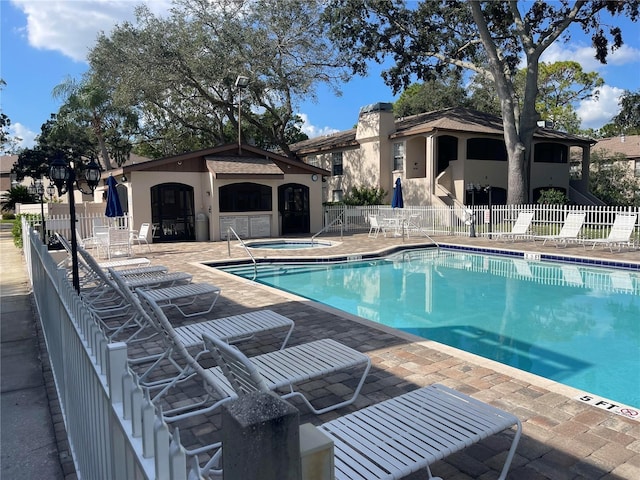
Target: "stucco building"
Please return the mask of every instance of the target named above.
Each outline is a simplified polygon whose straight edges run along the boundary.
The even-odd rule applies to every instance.
[[[323,181],[323,201],[339,201],[354,187],[378,187],[384,189],[390,196],[397,178],[401,178],[405,205],[470,205],[472,195],[476,204],[487,203],[490,185],[493,204],[505,203],[507,187],[507,155],[504,143],[502,119],[494,116],[462,108],[454,108],[395,119],[391,103],[378,103],[361,108],[356,128],[323,137],[311,139],[291,145],[291,150],[307,164],[328,170],[332,173]],[[589,153],[593,140],[539,127],[534,135],[533,156],[530,172],[530,199],[535,202],[543,189],[553,188],[563,191],[574,203],[587,204],[598,202],[588,193]],[[578,174],[570,177],[570,157],[578,159]],[[470,186],[476,186],[473,195]]]

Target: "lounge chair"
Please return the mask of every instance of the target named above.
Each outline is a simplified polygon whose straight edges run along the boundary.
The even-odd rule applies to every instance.
[[[490,235],[491,238],[504,239],[504,241],[514,241],[519,238],[531,238],[529,231],[534,216],[534,212],[524,211],[520,211],[518,216],[510,232],[496,232],[486,233],[483,235]]]
[[[606,238],[584,240],[583,244],[586,250],[587,244],[592,244],[592,249],[594,249],[596,245],[601,245],[609,248],[612,253],[613,249],[616,245],[619,252],[624,245],[631,249],[636,249],[637,247],[635,242],[632,237],[637,220],[637,214],[621,214],[617,214],[609,234]]]
[[[555,242],[556,247],[566,246],[569,241],[576,241],[584,223],[586,214],[583,212],[570,212],[565,219],[564,223],[559,233],[554,235],[534,235],[533,238],[534,242],[537,240],[543,240],[543,246],[550,240]]]
[[[425,467],[432,478],[429,465],[492,435],[515,426],[517,428],[499,479],[505,479],[516,450],[521,434],[521,423],[517,417],[447,387],[436,384],[405,394],[333,420],[317,427],[334,442],[335,479],[340,480],[398,479]],[[254,358],[250,361],[218,339],[204,336],[205,344],[238,395],[259,391],[265,392],[273,389]],[[214,458],[222,457],[219,450]],[[215,466],[209,462],[208,467]]]
[[[220,295],[220,288],[208,283],[191,283],[184,285],[179,285],[148,290],[147,294],[162,307],[172,307],[178,310],[185,318],[190,317],[208,314],[213,309]],[[110,276],[121,291],[130,289],[126,274],[135,270],[119,271],[109,267],[108,271]],[[206,304],[206,308],[185,310],[184,307],[192,306],[196,302],[204,299],[209,297],[211,301]]]
[[[368,356],[332,339],[322,339],[249,358],[237,349],[229,345],[219,338],[209,334],[203,334],[203,339],[206,349],[219,366],[209,370],[216,379],[217,384],[231,397],[255,391],[273,391],[285,388],[289,391],[281,397],[285,399],[296,397],[300,398],[314,414],[320,414],[349,405],[357,398],[371,366],[371,361]],[[305,395],[295,389],[296,384],[328,376],[335,373],[355,368],[364,370],[351,397],[321,408],[315,407]]]
[[[505,480],[521,436],[521,423],[517,417],[442,385],[434,384],[346,415],[326,423],[318,427],[334,442],[335,480],[351,480],[400,479],[413,472],[425,468],[430,478],[434,478],[430,472],[429,465],[488,437],[515,426],[516,430],[499,478]]]
[[[129,301],[137,308],[143,311],[145,320],[154,330],[160,334],[160,339],[163,344],[163,352],[153,358],[154,363],[142,372],[139,379],[142,385],[148,388],[160,387],[162,390],[154,395],[154,400],[158,399],[173,386],[193,376],[194,370],[190,365],[190,359],[185,356],[183,349],[197,348],[199,352],[196,358],[204,351],[202,334],[212,334],[228,343],[235,343],[252,339],[256,335],[269,332],[284,331],[284,338],[281,344],[280,349],[285,347],[294,327],[294,322],[290,319],[270,310],[263,310],[217,319],[200,322],[179,327],[173,327],[160,307],[149,294],[149,290],[138,289]],[[158,379],[151,379],[151,373],[166,359],[176,370],[175,375]],[[146,357],[131,363],[147,363],[151,357]],[[182,358],[175,358],[176,353]]]

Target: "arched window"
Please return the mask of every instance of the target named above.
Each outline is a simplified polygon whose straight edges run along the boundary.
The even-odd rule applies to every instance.
[[[268,186],[249,182],[243,183],[236,183],[220,187],[219,192],[219,198],[220,212],[236,212],[259,211],[272,211],[272,188]]]

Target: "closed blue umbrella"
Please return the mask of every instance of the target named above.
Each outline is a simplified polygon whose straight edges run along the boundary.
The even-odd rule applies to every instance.
[[[107,194],[107,202],[105,214],[108,217],[119,217],[123,216],[123,212],[119,198],[118,193],[116,188],[117,182],[114,177],[110,175],[107,180],[108,191]]]
[[[395,186],[391,204],[392,208],[403,208],[404,205],[403,198],[401,182],[401,178],[396,178]]]

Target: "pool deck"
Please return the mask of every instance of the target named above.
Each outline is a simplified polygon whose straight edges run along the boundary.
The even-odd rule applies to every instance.
[[[269,308],[293,319],[296,324],[289,346],[325,337],[331,337],[368,354],[373,366],[356,404],[319,416],[309,414],[301,405],[301,422],[321,423],[335,417],[431,383],[443,383],[517,415],[523,423],[523,436],[508,477],[514,479],[640,479],[640,421],[629,419],[575,399],[581,391],[430,341],[404,334],[279,292],[230,275],[200,266],[202,262],[246,258],[246,252],[233,241],[229,255],[227,242],[154,244],[149,256],[144,246],[135,248],[138,254],[150,257],[154,264],[167,265],[171,270],[192,272],[195,281],[212,283],[222,288],[221,298],[207,318],[219,318],[256,309]],[[487,440],[433,465],[433,474],[451,480],[496,478],[507,451],[507,441],[513,434],[507,433]],[[563,255],[634,263],[640,268],[640,251],[611,252],[607,249],[584,250],[582,246],[556,247],[525,241],[510,243],[481,238],[437,236],[438,243]],[[426,238],[368,237],[365,233],[342,237],[323,236],[322,240],[341,242],[331,248],[291,250],[252,250],[256,258],[345,255],[379,251],[398,245],[429,242]],[[183,438],[191,440],[195,445],[205,443],[213,428],[195,417],[190,423],[191,431],[181,431]],[[334,388],[309,388],[319,403],[341,394],[339,386]],[[630,380],[629,388],[640,388],[640,376]],[[427,478],[426,472],[418,472],[406,478],[417,479]]]
[[[372,367],[361,394],[353,405],[318,416],[309,413],[301,403],[293,402],[301,411],[301,422],[322,423],[343,414],[432,383],[442,383],[517,415],[523,423],[523,435],[508,477],[519,480],[606,479],[640,479],[640,420],[626,418],[575,399],[582,392],[534,375],[434,342],[402,333],[338,311],[309,302],[201,265],[208,261],[225,261],[231,258],[246,258],[247,254],[236,242],[231,242],[231,256],[226,242],[152,244],[150,254],[145,246],[135,247],[136,255],[149,257],[154,264],[165,265],[173,271],[185,271],[194,274],[194,282],[208,282],[221,287],[222,294],[212,312],[205,318],[219,318],[258,309],[269,308],[294,320],[296,325],[288,345],[329,337],[366,353],[372,360]],[[447,480],[496,479],[506,455],[513,432],[507,432],[488,439],[433,465],[432,473]],[[378,251],[398,245],[431,243],[426,238],[368,237],[366,233],[339,237],[324,235],[320,239],[341,242],[330,248],[291,250],[253,250],[253,255],[260,258],[281,257],[351,255]],[[509,243],[483,238],[437,236],[438,243],[565,255],[626,262],[640,266],[640,251],[584,250],[581,245],[560,249],[527,241]],[[181,423],[180,432],[184,441],[193,446],[207,444],[215,435],[216,428],[211,418],[200,416]],[[346,378],[345,385],[316,382],[304,388],[320,405],[348,392],[355,380]],[[202,320],[197,317],[186,321],[172,314],[170,318],[177,325]],[[629,388],[640,388],[640,374],[629,381]],[[405,477],[412,480],[427,479],[425,471]],[[249,344],[248,349],[261,347]]]

